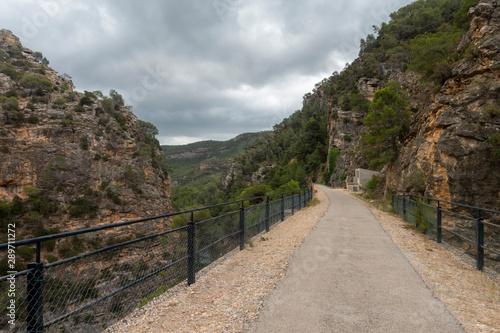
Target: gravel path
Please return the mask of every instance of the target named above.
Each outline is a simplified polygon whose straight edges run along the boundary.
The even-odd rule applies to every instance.
[[[444,244],[440,244],[421,233],[393,214],[384,212],[369,206],[372,213],[379,221],[387,233],[401,250],[428,287],[434,294],[462,324],[467,332],[496,333],[500,332],[500,286],[498,274],[492,271],[488,274],[478,271],[475,267],[475,262],[458,250]]]
[[[304,209],[285,221],[273,227],[269,233],[257,236],[253,242],[253,247],[247,246],[244,251],[234,251],[197,275],[197,281],[193,286],[178,285],[109,329],[108,332],[242,332],[252,321],[258,317],[265,297],[275,288],[277,282],[285,276],[289,261],[307,236],[327,210],[329,201],[325,193],[320,190],[314,195],[322,202],[318,205]],[[410,228],[397,217],[370,207],[374,216],[379,220],[382,226],[422,278],[429,289],[442,301],[468,332],[500,332],[500,294],[499,284],[485,274],[480,272],[449,249]]]
[[[288,261],[328,208],[329,200],[322,190],[314,194],[322,202],[315,206],[305,208],[272,228],[269,233],[258,235],[252,242],[253,246],[248,246],[242,251],[236,250],[212,265],[205,271],[197,275],[196,283],[187,288],[184,284],[178,285],[115,325],[110,328],[107,332],[242,332],[245,324],[257,318],[264,297],[274,289],[276,283],[285,276]]]
[[[465,332],[460,324],[426,286],[409,262],[384,230],[368,208],[361,202],[338,190],[325,189],[330,200],[330,207],[290,261],[286,277],[278,283],[276,288],[266,299],[259,318],[252,324],[249,332],[284,332],[337,332],[341,333],[376,332],[385,333],[392,332],[419,333],[423,332],[452,333]]]

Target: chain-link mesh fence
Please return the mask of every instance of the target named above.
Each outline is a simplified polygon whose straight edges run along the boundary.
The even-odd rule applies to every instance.
[[[500,272],[500,212],[436,199],[406,194],[393,196],[393,208],[395,213],[409,223],[413,224],[422,232],[436,238],[438,242],[444,242],[460,249],[477,260],[477,269],[482,269],[486,259],[490,268]]]
[[[174,213],[162,216],[104,226],[13,243],[0,245],[0,259],[3,255],[0,285],[0,332],[100,332],[182,281],[194,282],[196,273],[232,250],[249,242],[252,238],[305,206],[306,201],[312,197],[312,189],[304,193],[283,197],[279,195],[271,201],[266,197],[224,204],[186,212]],[[23,252],[36,252],[37,262],[21,269],[19,265],[8,268],[10,252],[13,259],[20,259],[19,246],[27,246],[31,249]],[[183,216],[177,229],[171,229],[173,215]]]

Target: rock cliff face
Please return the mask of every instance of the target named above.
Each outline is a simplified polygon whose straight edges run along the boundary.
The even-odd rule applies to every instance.
[[[451,201],[498,209],[500,200],[500,163],[494,159],[492,145],[487,141],[491,135],[500,131],[500,4],[493,0],[484,0],[468,12],[472,20],[469,31],[463,37],[459,48],[472,50],[471,55],[460,61],[452,70],[452,75],[437,93],[418,80],[418,76],[410,71],[402,72],[398,70],[389,73],[388,80],[398,81],[411,97],[411,108],[415,112],[408,137],[401,149],[398,159],[381,171],[385,178],[387,190],[400,190],[420,192],[425,195]],[[332,108],[329,117],[330,148],[336,147],[341,149],[336,169],[331,179],[332,184],[341,185],[342,175],[352,176],[356,167],[366,167],[366,163],[359,159],[359,152],[354,151],[364,126],[354,126],[363,115]],[[357,86],[359,91],[368,99],[372,99],[374,94],[385,82],[375,79],[361,78]]]
[[[472,18],[471,27],[460,43],[459,47],[467,46],[476,50],[473,57],[462,60],[453,70],[453,77],[446,82],[438,93],[431,96],[416,115],[411,126],[410,134],[398,159],[387,173],[387,186],[401,190],[409,190],[404,178],[420,172],[425,182],[425,194],[433,197],[490,208],[498,208],[500,200],[500,165],[493,157],[493,151],[488,139],[492,134],[500,132],[500,116],[498,111],[500,91],[500,4],[496,1],[481,1],[478,6],[470,10],[469,14]]]
[[[170,199],[170,183],[164,161],[164,156],[156,140],[150,131],[154,126],[139,120],[120,100],[121,96],[114,95],[115,99],[92,93],[73,92],[72,83],[67,75],[59,76],[56,72],[39,61],[34,52],[23,47],[17,38],[8,31],[2,30],[0,36],[0,91],[2,98],[0,117],[0,201],[10,202],[17,196],[24,200],[40,197],[52,207],[50,211],[37,211],[28,219],[29,211],[18,217],[21,227],[19,233],[29,237],[38,224],[43,224],[44,228],[58,227],[60,231],[65,231],[166,213],[172,210]]]

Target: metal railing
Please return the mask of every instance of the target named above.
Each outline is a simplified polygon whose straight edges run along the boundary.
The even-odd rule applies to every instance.
[[[490,259],[491,268],[498,271],[500,267],[500,211],[493,210],[426,197],[403,192],[393,192],[392,205],[396,214],[408,222],[414,224],[421,231],[436,238],[437,243],[444,242],[463,249],[470,255],[475,256],[477,269],[483,270],[485,263],[485,258]]]
[[[6,267],[7,275],[0,278],[0,331],[5,332],[49,332],[53,331],[74,332],[97,332],[105,329],[182,281],[186,281],[188,285],[195,283],[197,272],[239,246],[241,251],[252,237],[264,231],[269,231],[270,227],[304,207],[313,196],[312,189],[283,193],[247,199],[201,208],[79,230],[12,242],[0,245],[0,258],[4,258],[5,263],[13,263],[18,259],[16,250],[23,246],[35,247],[36,261],[27,265],[27,269],[16,271],[14,265]],[[179,215],[188,217],[188,224],[171,230],[171,218]],[[214,217],[196,221],[196,214],[202,211],[211,212]],[[53,261],[56,251],[62,256],[67,255],[65,259]]]

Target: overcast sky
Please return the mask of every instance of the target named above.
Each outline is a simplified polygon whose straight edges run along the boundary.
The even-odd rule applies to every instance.
[[[314,88],[314,84],[340,70],[358,55],[360,39],[373,32],[372,26],[388,20],[390,13],[413,1],[408,0],[182,0],[0,0],[0,28],[8,29],[18,36],[25,47],[41,52],[50,60],[50,66],[61,74],[66,73],[72,77],[78,91],[99,90],[106,94],[113,88],[122,94],[137,116],[156,125],[161,144],[182,144],[206,139],[227,140],[241,133],[268,130],[275,124],[302,107],[302,96]]]

